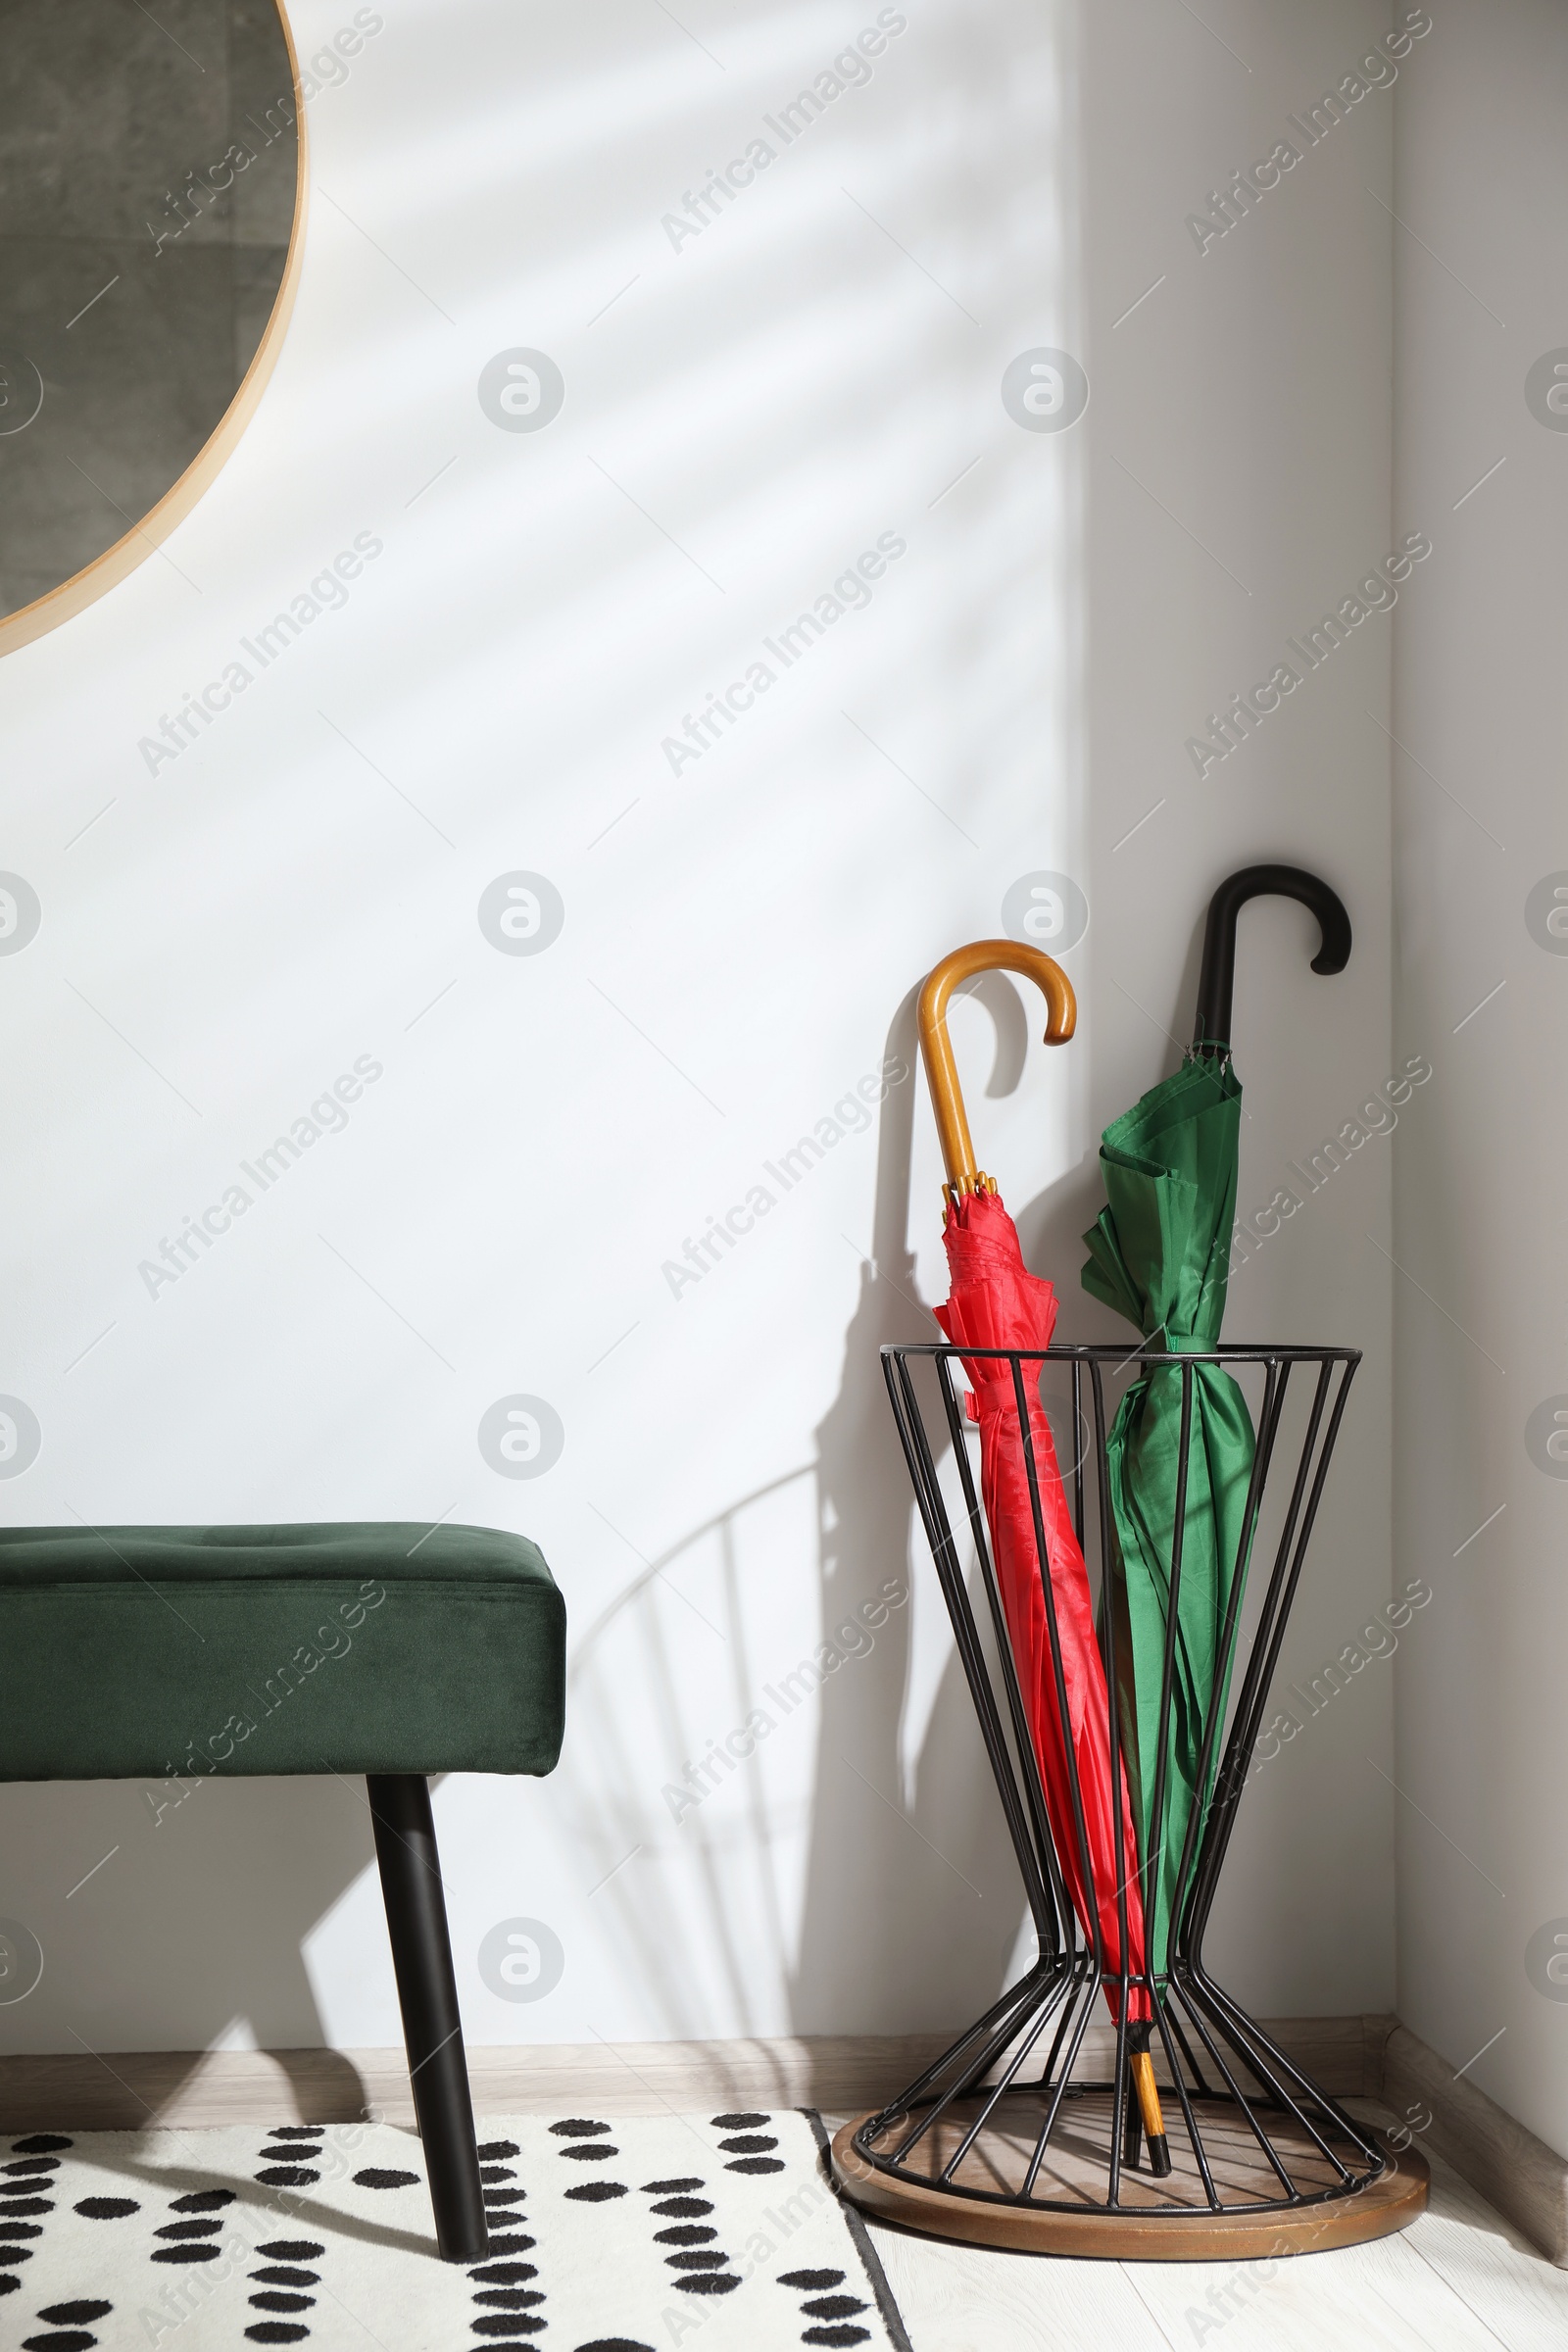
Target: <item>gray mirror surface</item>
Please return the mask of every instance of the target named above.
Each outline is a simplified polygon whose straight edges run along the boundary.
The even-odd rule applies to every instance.
[[[265,335],[284,275],[296,208],[296,94],[288,44],[274,0],[156,0],[151,15],[134,0],[0,0],[0,620],[80,574],[143,520],[187,471],[226,415]]]

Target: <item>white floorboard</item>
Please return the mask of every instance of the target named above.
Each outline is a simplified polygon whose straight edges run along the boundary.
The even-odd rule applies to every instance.
[[[1446,2164],[1430,2156],[1434,2182],[1430,2210],[1408,2230],[1375,2244],[1264,2265],[1117,2264],[1014,2255],[922,2239],[873,2224],[870,2231],[917,2352],[1175,2352],[1217,2346],[1227,2352],[1568,2352],[1568,2273],[1550,2265]],[[1387,2124],[1394,2120],[1369,2102],[1354,2101],[1355,2113]]]

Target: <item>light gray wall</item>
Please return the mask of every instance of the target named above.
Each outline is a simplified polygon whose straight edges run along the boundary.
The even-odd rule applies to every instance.
[[[1343,82],[1393,20],[1361,7],[1203,12],[1207,32],[1181,10],[1130,7],[1088,12],[1087,270],[1098,370],[1089,465],[1090,678],[1084,781],[1096,887],[1086,989],[1089,1136],[1176,1056],[1191,1033],[1203,903],[1214,881],[1236,865],[1277,856],[1321,870],[1351,910],[1355,950],[1342,979],[1310,974],[1316,928],[1298,906],[1260,903],[1241,918],[1234,1044],[1245,1092],[1239,1215],[1253,1231],[1281,1190],[1299,1205],[1264,1218],[1262,1246],[1240,1237],[1225,1336],[1348,1343],[1365,1348],[1317,1536],[1281,1656],[1280,1682],[1307,1681],[1353,1642],[1388,1597],[1390,1579],[1390,1135],[1370,1135],[1316,1191],[1297,1174],[1422,1041],[1391,1032],[1387,736],[1392,613],[1374,612],[1313,671],[1286,644],[1334,611],[1422,518],[1390,502],[1390,181],[1393,90],[1372,87],[1314,147],[1289,122]],[[1317,1714],[1294,1700],[1246,1799],[1216,1921],[1215,1956],[1263,2014],[1378,2009],[1392,1992],[1394,1924],[1390,1771],[1391,1674],[1374,1658]],[[1282,661],[1301,676],[1274,713],[1200,778],[1185,746],[1231,696],[1264,681]],[[1206,198],[1286,140],[1300,158],[1223,236],[1205,232]],[[1099,1205],[1092,1163],[1077,1179],[1059,1251]],[[1113,1337],[1116,1320],[1074,1300],[1075,1328]],[[1399,72],[1422,70],[1423,42]]]
[[[672,1288],[663,1266],[911,1037],[908,992],[941,952],[999,929],[1009,885],[1042,869],[1077,880],[1091,923],[1064,958],[1081,995],[1079,1038],[1051,1056],[1008,989],[954,1016],[983,1152],[1062,1296],[1064,1336],[1123,1336],[1077,1289],[1100,1125],[1171,1065],[1190,1025],[1202,907],[1223,872],[1262,854],[1319,863],[1350,902],[1357,949],[1342,980],[1314,980],[1299,909],[1245,916],[1237,1027],[1249,1219],[1428,1035],[1390,1020],[1389,615],[1374,612],[1232,758],[1199,775],[1187,740],[1427,516],[1389,489],[1391,99],[1375,89],[1228,235],[1200,251],[1186,219],[1387,28],[1364,7],[1231,11],[1223,36],[1164,5],[911,5],[873,72],[678,251],[661,221],[878,11],[687,9],[693,38],[634,0],[584,13],[467,0],[398,14],[311,109],[316,203],[296,324],[255,425],[170,553],[2,673],[11,788],[3,862],[38,891],[43,928],[1,971],[8,1314],[0,1385],[37,1411],[44,1447],[0,1502],[13,1522],[454,1515],[534,1534],[568,1594],[571,1729],[552,1783],[450,1782],[437,1797],[467,2031],[479,2040],[915,2028],[959,2021],[995,1992],[1023,1913],[881,1395],[877,1343],[927,1336],[941,1281],[937,1152],[920,1082],[905,1081],[695,1287]],[[160,1820],[137,1787],[4,1789],[5,1902],[49,1955],[38,1993],[0,2018],[10,2047],[394,2042],[397,2021],[362,1802],[334,1784],[211,1785]],[[1393,1995],[1392,1674],[1373,1660],[1263,1768],[1247,1802],[1218,1945],[1236,1990],[1265,2011],[1383,2008]],[[1338,1654],[1390,1593],[1390,1146],[1372,1136],[1253,1252],[1235,1285],[1231,1335],[1348,1341],[1367,1349],[1284,1668],[1297,1678]],[[174,1286],[150,1295],[137,1266],[362,1053],[385,1066],[362,1104]],[[908,1579],[910,1598],[748,1768],[676,1822],[662,1789],[883,1583]],[[907,551],[718,744],[674,774],[661,744],[885,532]],[[175,760],[139,747],[362,532],[382,552]],[[548,1397],[566,1430],[561,1461],[532,1485],[497,1477],[475,1442],[484,1409],[516,1391]],[[538,957],[498,955],[475,918],[486,886],[519,868],[548,875],[566,906],[561,939]],[[1006,366],[1040,346],[1082,360],[1091,402],[1063,433],[1021,430],[999,397]],[[514,1916],[550,1924],[567,1964],[547,2000],[508,2003],[479,1980],[481,1937]],[[566,403],[542,432],[498,430],[477,396],[486,364],[522,347],[560,365]],[[341,20],[317,4],[296,13],[307,58]]]
[[[1396,629],[1396,886],[1398,912],[1397,1033],[1432,1043],[1438,1073],[1396,1140],[1399,1570],[1429,1580],[1435,1595],[1398,1658],[1399,2012],[1412,2029],[1559,2151],[1568,2152],[1568,1875],[1560,1790],[1568,1485],[1544,1448],[1566,1396],[1562,1045],[1568,962],[1544,923],[1554,877],[1568,880],[1568,810],[1562,773],[1562,627],[1568,437],[1526,404],[1530,369],[1568,353],[1559,250],[1568,198],[1568,25],[1557,6],[1446,9],[1423,67],[1399,91],[1396,212],[1409,230],[1399,246],[1396,401],[1397,505],[1442,519],[1442,543]]]

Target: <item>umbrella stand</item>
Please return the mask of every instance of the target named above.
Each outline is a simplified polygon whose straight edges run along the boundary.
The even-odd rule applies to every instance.
[[[1359,1353],[1348,1348],[1221,1346],[1179,1353],[1100,1346],[989,1348],[965,1344],[882,1349],[889,1396],[1039,1940],[1035,1962],[952,2047],[882,2110],[845,2124],[832,2145],[835,2177],[854,2201],[902,2226],[973,2243],[1120,2259],[1241,2259],[1359,2243],[1404,2227],[1426,2206],[1428,2168],[1345,2113],[1218,1984],[1204,1962],[1204,1937]],[[1050,1506],[1043,1508],[1042,1379],[1068,1389],[1075,1422],[1087,1400],[1088,1439],[1073,1446],[1071,1524],[1082,1542],[1092,1495],[1102,1587],[1108,1592],[1115,1536],[1109,1473],[1107,1385],[1156,1370],[1180,1382],[1184,1463],[1200,1365],[1261,1383],[1255,1446],[1238,1542],[1254,1548],[1270,1478],[1286,1496],[1255,1629],[1242,1638],[1242,1578],[1232,1574],[1220,1641],[1238,1672],[1218,1681],[1201,1727],[1199,1783],[1214,1794],[1188,1817],[1175,1878],[1167,1950],[1157,1967],[1128,1914],[1160,1852],[1169,1789],[1163,1762],[1177,1665],[1174,1636],[1166,1642],[1148,1855],[1085,1838],[1080,1748],[1061,1739],[1073,1804],[1048,1803],[1040,1769],[1041,1737],[1023,1687],[959,1375],[1006,1377],[1016,1405],[1062,1732],[1068,1706],[1053,1592]],[[1168,2170],[1138,2168],[1140,2056],[1159,2078],[1169,2115]],[[1116,1612],[1102,1608],[1104,1743],[1117,1770]],[[1174,1627],[1188,1496],[1179,1491],[1170,1567]],[[1285,1427],[1292,1382],[1310,1387],[1299,1445]],[[937,1465],[950,1447],[961,1504]],[[1116,1951],[1100,1925],[1108,1917],[1121,1929]]]

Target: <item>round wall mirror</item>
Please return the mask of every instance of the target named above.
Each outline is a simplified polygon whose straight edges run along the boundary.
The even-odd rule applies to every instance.
[[[292,37],[271,0],[0,0],[0,654],[31,640],[91,602],[151,555],[218,472],[254,410],[282,339],[304,246],[305,130]]]

